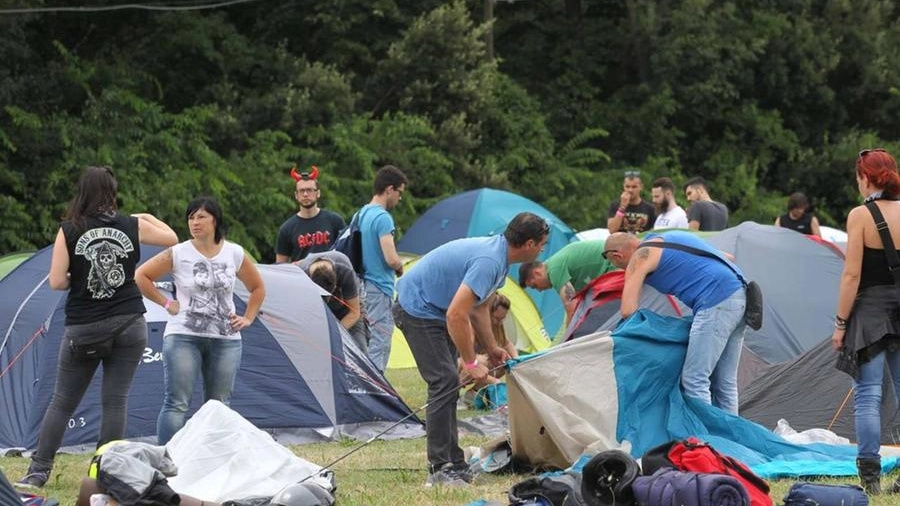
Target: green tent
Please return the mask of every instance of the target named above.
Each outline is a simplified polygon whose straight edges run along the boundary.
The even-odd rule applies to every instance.
[[[533,353],[548,348],[550,344],[550,340],[545,329],[539,312],[532,299],[518,284],[514,279],[508,277],[504,286],[497,291],[510,299],[511,305],[509,313],[504,322],[504,327],[508,339],[513,342],[518,350],[527,353]],[[392,369],[415,367],[415,362],[401,331],[395,327],[392,338],[391,351],[387,368]],[[403,266],[406,271],[413,267],[418,258],[407,258]]]
[[[12,253],[0,257],[0,279],[4,278],[7,274],[24,261],[32,256],[35,252],[20,252],[18,253]]]

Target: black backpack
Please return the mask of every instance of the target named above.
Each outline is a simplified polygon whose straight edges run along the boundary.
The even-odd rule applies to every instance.
[[[349,224],[341,231],[336,239],[332,244],[330,250],[337,251],[343,253],[350,261],[354,270],[358,275],[362,276],[364,272],[363,256],[362,249],[362,233],[359,226],[360,218],[360,210],[353,215]]]

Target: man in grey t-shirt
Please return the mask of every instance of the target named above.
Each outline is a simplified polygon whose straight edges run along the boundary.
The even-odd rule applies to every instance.
[[[363,353],[367,352],[368,332],[361,311],[359,281],[347,256],[337,250],[318,253],[312,253],[303,259],[294,263],[298,266],[318,285],[331,294],[327,301],[330,310],[338,319],[342,327],[348,330],[357,345]]]
[[[710,231],[724,230],[727,226],[729,212],[727,206],[710,198],[707,183],[702,177],[696,177],[689,180],[684,186],[685,196],[691,204],[687,212],[688,225],[691,230]]]

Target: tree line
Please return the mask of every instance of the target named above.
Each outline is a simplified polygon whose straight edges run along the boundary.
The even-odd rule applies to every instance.
[[[788,193],[805,191],[824,225],[839,226],[857,200],[852,168],[858,150],[879,145],[892,151],[900,131],[900,28],[895,3],[885,0],[673,0],[529,0],[491,3],[492,19],[485,19],[485,0],[403,2],[392,0],[256,0],[221,8],[190,11],[52,11],[64,2],[21,0],[16,7],[33,12],[0,13],[0,253],[43,247],[51,242],[79,171],[86,165],[111,165],[118,176],[124,212],[153,211],[187,238],[183,207],[194,195],[213,194],[223,202],[233,238],[262,261],[272,261],[276,228],[295,208],[290,167],[320,167],[323,205],[346,216],[370,199],[373,172],[384,163],[401,167],[411,179],[410,192],[394,213],[401,231],[434,202],[459,191],[487,186],[513,191],[539,202],[577,230],[605,226],[607,204],[619,195],[624,170],[640,170],[646,182],[664,174],[679,183],[695,175],[708,179],[713,197],[730,206],[732,225],[748,219],[770,224],[784,210]],[[122,0],[94,0],[92,6],[116,6]]]

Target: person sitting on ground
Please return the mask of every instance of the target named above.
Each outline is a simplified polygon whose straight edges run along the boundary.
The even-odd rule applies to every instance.
[[[497,345],[506,350],[511,358],[518,358],[518,351],[513,343],[507,338],[504,326],[504,321],[511,307],[511,301],[503,294],[497,292],[489,299],[491,324],[494,337]],[[487,385],[499,383],[506,371],[506,367],[500,367],[490,372],[484,379],[474,381],[473,385],[468,390],[472,396]],[[480,346],[476,346],[477,359],[480,364],[489,369],[490,357],[484,352]],[[461,384],[468,382],[471,378],[466,371],[461,357],[458,362]]]
[[[796,192],[789,197],[786,214],[782,215],[775,220],[775,226],[786,228],[808,235],[812,235],[821,237],[819,223],[815,215],[809,211],[810,206],[807,198],[802,192]]]
[[[565,307],[567,320],[571,317],[575,307],[573,301],[574,296],[594,279],[602,274],[615,270],[617,268],[601,255],[605,246],[605,240],[588,240],[573,242],[563,247],[544,262],[536,261],[521,264],[519,270],[519,283],[522,288],[528,287],[540,291],[552,288],[560,295]]]
[[[314,253],[295,263],[309,276],[311,280],[331,294],[327,301],[327,305],[331,311],[340,322],[341,326],[347,329],[354,341],[361,351],[365,353],[367,349],[368,334],[364,319],[361,314],[359,280],[349,259],[342,253],[335,250],[321,253]]]
[[[701,177],[694,177],[684,185],[685,197],[692,203],[687,211],[689,226],[690,230],[711,231],[719,231],[727,228],[729,212],[726,205],[711,199],[706,181]]]

